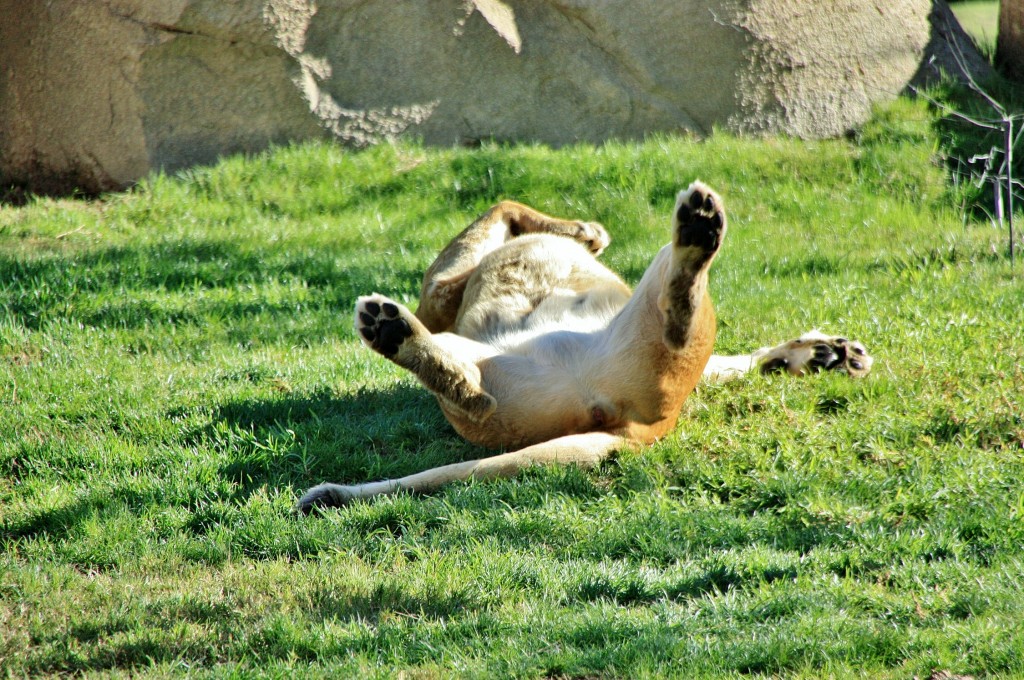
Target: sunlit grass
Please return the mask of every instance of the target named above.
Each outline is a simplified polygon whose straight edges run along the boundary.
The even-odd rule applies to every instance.
[[[966,0],[949,4],[952,11],[966,32],[981,46],[988,48],[995,45],[998,36],[999,0]]]
[[[1008,269],[1004,234],[964,217],[947,179],[929,112],[903,100],[885,109],[851,139],[832,141],[652,138],[646,142],[550,149],[534,146],[439,150],[403,143],[353,153],[328,145],[301,145],[147,181],[132,192],[91,202],[37,200],[22,208],[0,207],[0,666],[12,675],[86,672],[375,676],[470,677],[928,677],[937,670],[985,676],[1024,674],[1024,492],[1023,272]],[[552,214],[602,220],[614,238],[603,259],[634,283],[667,235],[666,218],[676,191],[698,177],[722,191],[731,215],[729,238],[712,274],[723,352],[745,351],[817,327],[864,340],[878,359],[869,379],[760,377],[699,390],[672,435],[648,449],[624,452],[598,470],[540,469],[504,482],[453,485],[430,497],[387,497],[307,519],[292,514],[296,493],[325,479],[349,483],[403,474],[484,453],[460,440],[412,378],[361,349],[350,327],[354,296],[378,290],[414,305],[423,269],[448,239],[495,200],[514,197]]]

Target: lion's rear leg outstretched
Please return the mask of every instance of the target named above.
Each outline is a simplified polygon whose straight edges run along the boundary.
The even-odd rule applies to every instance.
[[[483,480],[514,476],[530,466],[548,464],[578,464],[582,466],[591,466],[628,442],[623,437],[603,432],[568,435],[511,452],[480,459],[450,464],[400,478],[354,485],[343,485],[327,483],[309,489],[297,503],[298,510],[308,514],[313,508],[340,507],[352,501],[402,491],[431,492],[453,481],[472,479]]]
[[[605,330],[582,333],[545,333],[500,355],[487,345],[446,333],[434,334],[405,308],[378,295],[359,299],[356,324],[365,342],[384,356],[413,371],[436,396],[449,419],[463,435],[479,443],[501,446],[502,442],[526,442],[525,448],[488,458],[440,467],[399,479],[352,486],[324,484],[309,490],[297,504],[304,513],[315,507],[341,505],[351,500],[399,490],[426,491],[455,480],[513,475],[531,465],[554,462],[594,465],[627,441],[651,441],[673,427],[682,404],[700,378],[714,341],[714,314],[707,290],[707,272],[725,234],[725,219],[720,199],[703,184],[695,183],[678,197],[673,216],[672,243],[660,252],[641,281],[637,291]],[[431,270],[435,275],[453,261],[465,279],[458,293],[460,310],[473,272],[487,252],[466,242],[473,226],[444,251]],[[443,293],[441,303],[424,316],[443,327],[448,324],[450,293]],[[427,274],[421,306],[431,304],[439,283]],[[550,291],[574,289],[553,283]],[[486,414],[493,399],[493,414]]]

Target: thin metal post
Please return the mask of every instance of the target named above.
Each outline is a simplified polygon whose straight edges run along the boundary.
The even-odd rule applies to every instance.
[[[1015,239],[1013,222],[1014,216],[1013,158],[1013,116],[1007,116],[1005,123],[1004,132],[1005,136],[1004,140],[1005,150],[1007,199],[1006,204],[1007,221],[1009,234],[1009,252],[1011,271],[1014,265]]]

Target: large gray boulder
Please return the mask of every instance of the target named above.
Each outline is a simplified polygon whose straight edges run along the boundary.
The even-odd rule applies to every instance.
[[[736,131],[828,138],[863,123],[874,103],[897,97],[921,66],[930,37],[930,0],[636,0],[50,0],[45,2],[0,0],[0,180],[42,190],[122,188],[155,169],[171,170],[291,140],[333,138],[357,147],[408,134],[440,146],[488,139],[537,141],[552,144],[640,137],[653,131],[707,133],[717,126]]]

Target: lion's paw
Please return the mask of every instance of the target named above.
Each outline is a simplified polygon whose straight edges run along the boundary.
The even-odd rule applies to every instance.
[[[772,348],[762,349],[755,353],[754,357],[763,373],[785,371],[793,375],[802,375],[813,372],[826,371],[836,371],[848,374],[852,377],[864,377],[869,373],[874,361],[862,343],[838,336],[828,336],[816,331],[811,331],[794,340]]]
[[[600,223],[594,222],[578,222],[579,230],[574,238],[583,245],[595,256],[600,255],[610,243],[611,239],[606,229]]]
[[[357,300],[355,311],[355,326],[358,333],[367,346],[388,358],[394,358],[403,342],[414,334],[414,317],[405,307],[381,295],[376,294],[362,297]]]
[[[678,195],[675,212],[676,222],[674,232],[674,246],[692,252],[701,264],[714,255],[721,246],[726,229],[724,209],[720,198],[706,184],[696,181]]]
[[[352,487],[343,486],[338,484],[324,483],[308,490],[298,501],[296,505],[296,511],[306,515],[310,514],[316,508],[324,509],[334,507],[343,507],[356,498],[356,494],[352,491]]]

